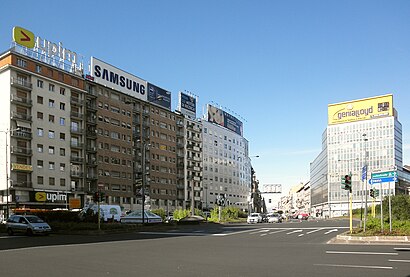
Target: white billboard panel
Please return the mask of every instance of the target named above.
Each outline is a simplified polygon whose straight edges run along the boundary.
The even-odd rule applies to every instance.
[[[100,60],[94,57],[91,57],[91,76],[94,77],[94,82],[101,84],[141,100],[147,101],[147,94],[146,90],[147,86],[147,82],[144,80],[119,69]]]

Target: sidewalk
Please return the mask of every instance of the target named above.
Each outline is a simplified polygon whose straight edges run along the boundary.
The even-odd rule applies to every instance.
[[[329,244],[388,244],[395,245],[399,244],[402,245],[410,246],[410,236],[367,236],[363,237],[359,236],[354,236],[343,234],[341,234],[327,242]]]

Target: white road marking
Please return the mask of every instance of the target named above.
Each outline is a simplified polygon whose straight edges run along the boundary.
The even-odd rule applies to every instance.
[[[334,251],[326,251],[326,254],[345,254],[362,255],[398,255],[398,253],[386,252],[385,253],[381,252],[352,252]]]
[[[377,269],[385,269],[392,270],[393,268],[394,267],[377,266],[370,266],[352,265],[348,265],[330,264],[313,264],[316,266],[321,266],[334,267],[338,267],[355,268],[360,268]]]
[[[304,234],[300,234],[298,235],[299,237],[304,236]]]
[[[290,234],[303,232],[303,230],[299,229],[297,230],[295,230],[291,232],[285,234],[289,235]]]
[[[337,232],[339,230],[337,229],[334,229],[330,230],[324,233],[326,235],[333,232]]]
[[[323,228],[319,228],[321,229],[317,229],[312,231],[307,232],[306,234],[309,234],[320,231],[321,230],[323,230]]]
[[[399,262],[410,263],[410,260],[394,260],[390,259],[387,261],[392,262]]]
[[[281,229],[283,230],[278,230],[273,232],[269,232],[269,234],[273,234],[285,231],[289,230],[287,229]]]

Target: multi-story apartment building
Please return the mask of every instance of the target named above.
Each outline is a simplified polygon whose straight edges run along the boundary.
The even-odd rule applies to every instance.
[[[0,186],[2,193],[1,203],[6,214],[8,210],[3,206],[12,207],[20,205],[39,207],[67,207],[70,198],[77,198],[82,200],[87,188],[84,173],[87,169],[87,165],[84,160],[85,154],[85,103],[87,94],[82,77],[67,70],[50,65],[49,60],[17,45],[0,56],[0,87],[3,92],[0,96],[2,106],[0,120],[1,140],[0,147],[6,151],[5,159],[0,159],[5,173],[0,175]]]
[[[202,135],[203,139],[203,179],[205,190],[205,206],[210,207],[215,206],[217,197],[224,197],[230,205],[240,208],[244,210],[248,209],[249,195],[251,187],[251,165],[249,161],[248,142],[242,135],[242,123],[231,115],[215,107],[208,105],[208,118],[202,121],[203,129]]]
[[[347,214],[349,210],[349,191],[341,188],[341,179],[346,175],[351,175],[352,181],[352,187],[353,209],[364,206],[369,193],[370,188],[381,189],[381,193],[376,201],[387,195],[405,193],[409,184],[410,179],[403,167],[402,142],[402,126],[398,119],[397,111],[393,108],[393,94],[329,105],[328,113],[329,123],[322,137],[322,151],[311,164],[311,197],[312,213],[332,217]],[[397,172],[397,182],[369,183],[372,173],[392,171]]]

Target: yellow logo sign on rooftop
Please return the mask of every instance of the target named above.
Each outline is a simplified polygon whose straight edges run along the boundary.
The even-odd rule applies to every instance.
[[[35,38],[34,33],[23,28],[17,26],[13,28],[13,41],[14,41],[19,44],[28,48],[34,48],[35,44]]]

